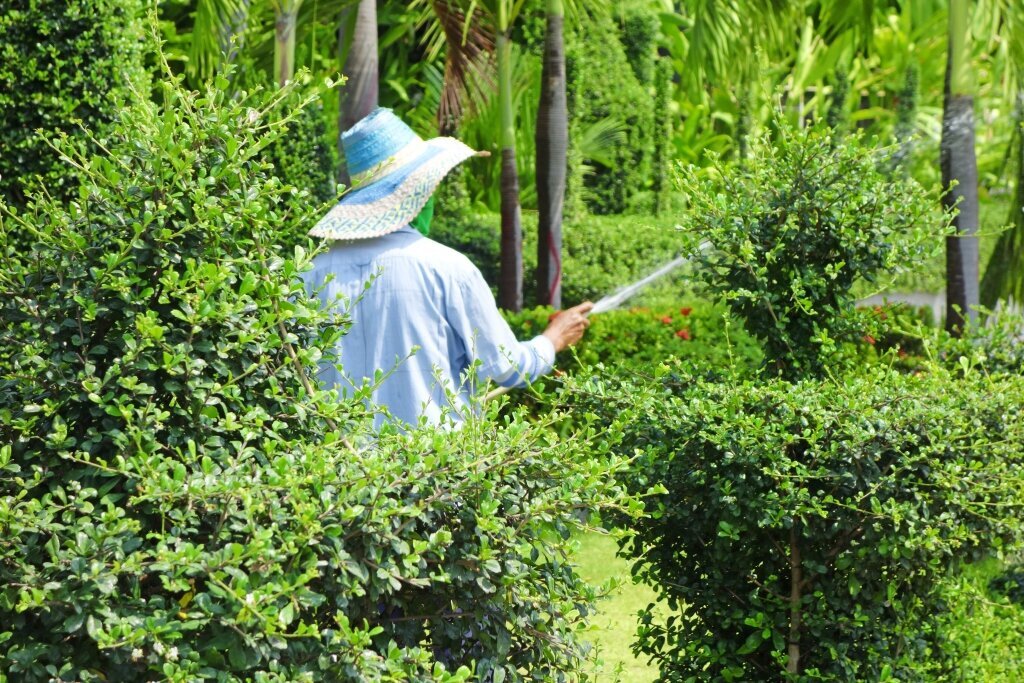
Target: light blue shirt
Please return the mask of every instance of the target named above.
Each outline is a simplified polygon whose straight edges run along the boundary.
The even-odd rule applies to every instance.
[[[341,370],[331,364],[321,368],[320,380],[347,395],[366,381],[372,382],[377,371],[388,374],[374,392],[373,403],[387,408],[392,417],[415,425],[421,416],[436,425],[446,410],[457,423],[471,410],[470,397],[477,389],[465,373],[475,361],[481,362],[475,374],[479,382],[490,379],[505,387],[520,386],[551,371],[556,353],[552,343],[542,335],[526,342],[519,342],[500,314],[492,294],[480,272],[465,256],[406,227],[382,237],[348,242],[336,242],[313,259],[314,269],[302,275],[309,291],[318,291],[323,306],[347,308],[353,324],[340,343]],[[386,419],[383,415],[376,416],[378,426]]]

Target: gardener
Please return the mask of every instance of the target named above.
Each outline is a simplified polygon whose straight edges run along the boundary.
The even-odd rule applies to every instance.
[[[463,421],[475,389],[472,374],[480,381],[491,380],[504,387],[519,386],[551,371],[557,352],[579,341],[588,323],[589,302],[557,315],[541,335],[519,343],[498,311],[491,291],[477,268],[465,256],[426,237],[433,211],[432,193],[450,169],[476,153],[456,139],[443,137],[424,141],[389,110],[378,109],[341,135],[353,188],[310,230],[310,235],[332,241],[329,250],[314,257],[314,268],[303,276],[309,288],[318,292],[323,304],[348,310],[353,324],[339,344],[341,370],[333,366],[323,367],[320,379],[348,394],[383,371],[384,377],[373,391],[374,404],[387,411],[376,416],[377,425],[390,418],[414,425],[423,417],[428,423],[439,424],[446,413],[456,422]]]

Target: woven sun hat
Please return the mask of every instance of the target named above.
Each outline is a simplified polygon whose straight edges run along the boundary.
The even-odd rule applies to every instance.
[[[440,137],[424,141],[389,109],[378,108],[342,134],[341,138],[353,188],[309,231],[310,236],[336,240],[355,240],[382,236],[404,227],[420,212],[447,173],[458,164],[477,153],[462,142],[450,137]]]

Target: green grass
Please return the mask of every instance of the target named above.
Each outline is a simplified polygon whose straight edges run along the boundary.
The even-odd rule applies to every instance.
[[[626,560],[615,556],[616,542],[612,537],[596,534],[589,534],[579,539],[580,545],[577,556],[581,574],[591,585],[617,584],[608,597],[599,602],[597,614],[591,619],[592,627],[588,640],[597,647],[600,663],[596,678],[599,683],[618,681],[625,683],[648,683],[658,680],[657,669],[632,654],[630,647],[635,639],[638,612],[656,599],[653,591],[648,586],[633,583]]]

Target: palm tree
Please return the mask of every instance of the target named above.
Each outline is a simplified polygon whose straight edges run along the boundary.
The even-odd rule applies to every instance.
[[[953,221],[957,234],[947,237],[947,309],[946,328],[955,334],[962,333],[966,325],[976,321],[976,308],[979,303],[978,203],[978,180],[975,144],[974,104],[971,90],[969,20],[968,0],[950,0],[948,29],[949,37],[940,155],[943,187],[951,188],[944,194],[943,201],[948,210],[955,208],[958,212]]]
[[[523,4],[522,0],[473,0],[468,7],[478,5],[486,12],[494,30],[497,68],[499,109],[501,114],[500,132],[501,148],[501,256],[498,287],[498,304],[509,311],[521,311],[523,298],[523,265],[521,215],[519,200],[519,184],[516,163],[514,106],[513,97],[512,51],[511,29],[518,13]]]
[[[275,19],[274,76],[275,81],[279,86],[283,86],[293,77],[295,68],[295,53],[296,27],[298,12],[302,4],[302,0],[271,0],[271,5],[274,11]]]
[[[547,27],[544,50],[541,92],[536,129],[536,182],[538,201],[538,229],[536,282],[538,303],[561,308],[561,227],[566,183],[568,136],[568,113],[566,95],[565,53],[563,36],[564,8],[562,0],[547,0]]]

